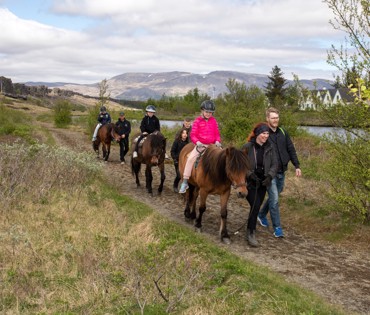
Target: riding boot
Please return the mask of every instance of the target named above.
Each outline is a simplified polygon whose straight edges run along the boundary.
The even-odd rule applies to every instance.
[[[251,231],[250,229],[247,229],[246,239],[248,243],[251,247],[258,247],[259,245],[258,241],[256,239],[255,235],[255,231]]]

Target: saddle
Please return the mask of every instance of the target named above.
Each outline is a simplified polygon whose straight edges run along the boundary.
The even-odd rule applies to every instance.
[[[141,148],[143,144],[147,137],[148,136],[144,136],[141,140],[138,145],[138,148]],[[138,136],[134,139],[134,143],[135,145],[138,141],[140,137],[140,135]]]

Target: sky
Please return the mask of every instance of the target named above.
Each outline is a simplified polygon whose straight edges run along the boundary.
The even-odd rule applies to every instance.
[[[339,46],[344,40],[344,34],[334,29],[328,22],[334,17],[327,5],[319,0],[122,0],[0,0],[0,76],[11,78],[13,82],[60,82],[86,84],[95,83],[128,72],[159,72],[180,71],[203,74],[218,70],[235,71],[268,75],[276,64],[281,69],[286,79],[293,79],[293,74],[302,79],[312,79],[319,78],[333,80],[336,69],[326,63],[327,53],[332,44]]]

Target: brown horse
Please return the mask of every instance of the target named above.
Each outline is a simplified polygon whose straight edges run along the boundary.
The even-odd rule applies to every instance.
[[[148,135],[141,146],[139,144],[138,154],[138,158],[133,158],[131,153],[131,162],[132,174],[135,174],[137,187],[140,187],[140,181],[138,175],[141,168],[141,163],[146,165],[145,173],[146,179],[146,188],[148,193],[152,194],[152,180],[153,182],[152,167],[154,166],[158,166],[161,175],[160,180],[160,184],[158,188],[159,195],[162,191],[165,178],[165,174],[164,163],[165,159],[166,139],[160,132],[157,131]],[[131,147],[135,149],[135,143],[136,137],[134,137]]]
[[[100,144],[102,144],[102,148],[103,156],[104,161],[107,161],[109,157],[110,153],[110,149],[112,140],[113,139],[118,142],[119,142],[121,138],[118,132],[118,130],[115,124],[111,123],[104,125],[100,127],[98,131],[97,138],[93,143],[93,148],[97,155],[98,158],[99,156],[99,148]]]
[[[246,153],[234,147],[229,147],[225,149],[220,149],[214,145],[210,145],[196,162],[193,168],[191,176],[188,181],[189,188],[185,196],[186,204],[184,214],[187,219],[195,219],[195,227],[200,231],[202,226],[202,216],[206,209],[206,199],[209,194],[220,195],[221,210],[220,237],[223,242],[229,244],[230,240],[227,229],[227,205],[231,192],[231,187],[235,188],[238,197],[246,198],[248,192],[246,184],[246,178],[250,165]],[[188,154],[194,149],[194,143],[189,143],[182,149],[179,159],[179,166],[180,174],[183,174]],[[196,201],[199,194],[200,196],[200,204],[198,217],[196,217]]]

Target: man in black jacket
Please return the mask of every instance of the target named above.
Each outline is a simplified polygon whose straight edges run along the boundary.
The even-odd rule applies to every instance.
[[[120,146],[120,158],[121,164],[125,164],[125,156],[127,153],[129,149],[129,135],[131,131],[131,125],[129,121],[125,119],[125,115],[124,112],[120,112],[119,118],[117,122],[116,123],[117,128],[118,126],[118,131],[121,137],[119,144]]]
[[[287,131],[279,126],[279,111],[275,108],[271,107],[266,110],[266,120],[270,129],[270,135],[269,140],[275,148],[278,161],[278,171],[276,176],[272,181],[271,185],[268,189],[268,198],[260,210],[258,217],[258,221],[263,227],[268,227],[269,223],[266,216],[269,210],[270,212],[271,219],[274,231],[274,236],[278,238],[284,236],[280,221],[279,198],[280,193],[283,191],[285,179],[285,173],[290,160],[296,169],[295,173],[298,178],[302,175],[299,162],[294,145]]]

